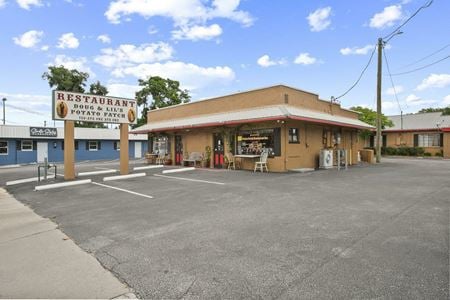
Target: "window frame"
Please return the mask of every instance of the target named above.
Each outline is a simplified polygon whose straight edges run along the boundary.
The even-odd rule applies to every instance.
[[[22,140],[21,143],[21,151],[28,152],[33,151],[33,141],[31,140]],[[26,143],[30,143],[30,147],[29,150],[27,146],[27,148],[24,148],[24,144]]]
[[[6,148],[6,153],[4,153],[0,152],[0,155],[5,155],[6,157],[9,153],[9,144],[8,140],[0,140],[0,143],[4,142],[5,144],[6,142],[6,146],[0,146],[0,149],[5,148]]]
[[[88,141],[88,151],[98,151],[99,149],[98,144],[99,146],[98,141]],[[90,145],[94,145],[95,142],[95,149],[90,147],[92,146]]]
[[[114,145],[113,146],[116,151],[120,151],[120,141],[114,141]]]
[[[440,133],[427,133],[423,134],[418,134],[418,147],[427,148],[440,148],[442,144],[441,137]],[[437,140],[437,145],[433,145],[435,141],[436,142]],[[430,144],[431,141],[431,146]]]
[[[292,127],[288,129],[288,140],[289,144],[300,144],[300,137],[299,128],[294,128]],[[293,138],[294,136],[296,139],[295,141]],[[294,132],[295,130],[295,134]]]

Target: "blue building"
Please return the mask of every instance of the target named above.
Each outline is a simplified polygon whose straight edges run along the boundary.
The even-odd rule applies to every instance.
[[[64,145],[64,128],[39,127],[0,125],[0,165],[9,165],[35,163],[43,162],[46,156],[49,162],[62,162],[64,159],[63,155]],[[110,160],[119,158],[120,150],[120,131],[116,129],[75,128],[75,155],[76,161],[95,160]],[[129,134],[129,158],[142,158],[148,149],[147,135],[143,134]]]

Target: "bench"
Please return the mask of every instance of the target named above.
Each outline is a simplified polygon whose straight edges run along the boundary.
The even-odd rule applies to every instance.
[[[191,152],[188,157],[188,158],[183,159],[183,164],[184,166],[187,162],[187,165],[189,165],[189,163],[193,163],[194,168],[199,161],[201,163],[202,159],[203,161],[203,157],[202,153],[198,152]]]

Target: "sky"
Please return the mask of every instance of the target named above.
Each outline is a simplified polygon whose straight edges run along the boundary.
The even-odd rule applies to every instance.
[[[316,1],[296,0],[80,0],[0,0],[0,98],[6,98],[6,124],[43,126],[56,124],[51,120],[51,89],[42,76],[50,65],[60,65],[89,73],[88,85],[98,80],[107,87],[111,96],[134,98],[138,79],[156,75],[180,81],[182,87],[189,90],[192,101],[279,84],[284,84],[318,94],[321,99],[327,100],[341,95],[353,85],[368,62],[378,38],[387,36],[429,0],[320,0]],[[393,86],[384,60],[382,91],[383,113],[390,115],[415,112],[425,107],[441,107],[450,105],[450,59],[446,59],[434,65],[418,70],[450,55],[450,0],[434,0],[430,6],[422,10],[401,29],[402,33],[391,38],[384,49],[392,76]],[[339,99],[342,107],[363,106],[375,109],[377,52],[360,81],[349,93]]]

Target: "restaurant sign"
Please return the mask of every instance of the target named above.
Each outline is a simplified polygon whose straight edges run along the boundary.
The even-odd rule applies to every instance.
[[[30,127],[30,136],[33,137],[57,137],[57,130],[56,128],[44,127]]]
[[[137,112],[136,101],[132,99],[78,93],[63,91],[53,91],[53,100],[52,102],[53,108],[52,112],[54,120],[67,120],[88,122],[111,123],[122,123],[137,124]]]

